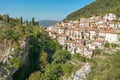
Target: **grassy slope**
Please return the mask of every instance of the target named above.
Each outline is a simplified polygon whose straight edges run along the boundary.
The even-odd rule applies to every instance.
[[[93,15],[97,15],[95,16],[100,15],[101,15],[112,12],[113,13],[115,13],[119,18],[120,16],[119,12],[120,14],[120,5],[119,7],[120,3],[120,0],[96,0],[96,1],[92,3],[89,5],[85,6],[85,7],[74,12],[68,15],[65,20],[74,20],[78,19],[82,17],[89,17]]]
[[[100,55],[94,55],[92,59],[91,66],[92,70],[88,76],[88,79],[86,80],[120,80],[120,75],[119,77],[120,71],[120,67],[119,69],[120,63],[119,64],[120,57],[119,59],[120,55],[120,51],[114,52],[110,51],[112,52],[108,52],[102,51]]]

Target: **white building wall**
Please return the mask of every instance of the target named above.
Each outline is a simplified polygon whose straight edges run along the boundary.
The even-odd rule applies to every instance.
[[[105,41],[107,41],[111,43],[117,43],[118,41],[118,35],[116,34],[106,33]]]

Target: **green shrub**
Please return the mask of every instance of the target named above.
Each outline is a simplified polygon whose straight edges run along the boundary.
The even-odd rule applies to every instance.
[[[112,48],[115,48],[119,45],[117,44],[113,43],[111,44]]]
[[[74,59],[82,62],[86,62],[86,57],[81,56],[79,53],[74,54],[72,55],[72,59]]]
[[[101,55],[101,50],[97,48],[95,50],[94,48],[93,55]]]
[[[110,43],[109,42],[105,42],[104,46],[107,48],[110,48]]]
[[[61,65],[63,73],[63,74],[66,78],[70,76],[73,71],[74,67],[74,66],[71,65],[73,64],[63,64]]]
[[[20,64],[20,62],[21,62],[19,57],[15,57],[11,59],[10,58],[10,62],[14,68],[19,68]]]

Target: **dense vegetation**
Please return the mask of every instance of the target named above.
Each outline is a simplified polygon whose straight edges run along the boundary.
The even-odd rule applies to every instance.
[[[50,64],[52,60],[51,58],[53,54],[56,50],[58,48],[59,48],[58,44],[56,43],[48,37],[48,35],[42,30],[41,32],[41,28],[39,32],[39,28],[29,28],[32,30],[29,30],[33,33],[27,38],[31,39],[29,40],[29,44],[28,48],[29,46],[28,55],[28,59],[26,64],[22,64],[18,70],[13,76],[13,79],[16,80],[16,79],[19,80],[25,80],[30,74],[31,73],[35,71],[40,70],[42,72],[44,72],[44,69],[49,62]]]
[[[65,20],[74,20],[84,17],[90,17],[94,15],[98,16],[99,15],[103,15],[107,13],[115,13],[119,18],[120,16],[120,5],[119,7],[120,3],[120,0],[96,0],[96,1],[92,3],[89,5],[85,6],[85,7],[74,12],[68,15]]]
[[[22,17],[14,19],[15,18],[10,18],[9,15],[0,16],[0,42],[1,42],[6,39],[13,44],[11,44],[15,49],[15,56],[11,59],[10,60],[11,65],[12,63],[13,68],[18,68],[18,69],[12,76],[13,80],[62,80],[68,77],[78,69],[79,69],[83,62],[89,62],[91,65],[92,70],[88,76],[87,75],[88,80],[119,80],[120,78],[119,73],[120,75],[120,62],[119,64],[120,58],[120,51],[111,51],[113,50],[120,45],[112,44],[106,42],[104,46],[105,46],[105,50],[95,49],[94,52],[92,59],[89,59],[82,56],[79,55],[81,54],[76,54],[72,55],[67,51],[66,50],[62,50],[59,45],[58,42],[52,40],[44,30],[44,28],[38,26],[34,19],[35,18],[32,18],[32,22],[28,22],[26,19],[26,22],[23,22]],[[19,41],[27,40],[28,39],[29,39],[28,54],[25,65],[21,63],[21,57],[19,57],[20,53],[23,53],[23,48],[20,47],[20,45]],[[8,66],[7,66],[8,68],[10,67]]]
[[[7,24],[8,25],[14,26],[19,25],[24,25],[29,26],[27,25],[32,26],[39,26],[38,22],[35,21],[34,16],[31,21],[26,20],[25,22],[22,17],[18,18],[13,18],[11,17],[7,14],[8,15],[4,14],[2,15],[0,15],[0,26],[3,26]]]
[[[71,56],[71,55],[68,51],[64,50],[62,50],[58,43],[58,42],[52,40],[44,30],[44,28],[40,27],[39,26],[35,24],[35,22],[34,18],[32,18],[32,22],[27,22],[29,21],[23,22],[23,21],[22,17],[18,18],[10,18],[9,15],[2,15],[4,16],[0,16],[0,42],[6,40],[11,43],[11,45],[15,50],[15,54],[11,54],[14,56],[10,60],[11,65],[12,63],[12,67],[18,69],[12,76],[13,80],[59,80],[65,78],[66,78],[69,76],[80,67],[81,63],[85,61],[81,56],[80,58],[78,54],[77,56],[75,55]],[[20,46],[24,40],[28,41],[29,45],[28,48],[28,57],[27,55],[26,59],[23,59],[24,57],[23,55],[25,54],[27,54],[27,52],[25,53],[24,52],[23,47],[20,47]],[[21,59],[26,60],[25,61],[21,61],[23,60]],[[74,65],[74,64],[78,64],[79,65]],[[20,57],[21,55],[23,57]],[[9,68],[9,66],[6,67]]]
[[[32,25],[29,24],[31,23],[30,21],[27,25],[22,19],[22,17],[18,18],[12,18],[8,16],[10,15],[0,15],[0,44],[5,43],[2,45],[7,45],[2,49],[5,50],[7,48],[12,47],[14,50],[15,51],[11,53],[13,57],[14,58],[10,58],[9,61],[13,68],[19,68],[19,67],[21,64],[21,56],[20,56],[23,52],[23,47],[20,45],[23,44],[23,41],[33,35],[35,35],[35,32],[40,30],[38,27],[37,22],[34,21],[33,23],[34,23],[33,27],[34,26],[33,28]],[[8,69],[9,69],[9,67],[6,63],[3,67],[4,67]]]
[[[79,56],[81,55],[73,56],[75,55],[71,56],[71,55],[68,51],[64,50],[63,50],[60,48],[58,43],[56,42],[55,42],[48,37],[48,35],[47,35],[43,32],[41,33],[39,33],[38,36],[34,37],[30,40],[30,46],[31,46],[29,50],[29,61],[30,63],[26,66],[30,66],[29,68],[25,68],[25,66],[22,68],[25,69],[21,71],[25,71],[20,74],[15,75],[15,77],[19,80],[23,79],[20,77],[19,76],[23,73],[31,71],[30,73],[31,73],[28,78],[28,80],[35,80],[34,78],[36,78],[36,80],[59,80],[66,78],[72,74],[70,73],[72,73],[78,69],[79,69],[80,66],[82,62],[86,61],[82,59],[83,58]],[[76,66],[71,63],[75,63],[75,62],[76,60],[78,65]],[[74,60],[75,60],[74,62],[73,60]],[[26,71],[27,70],[29,71]]]

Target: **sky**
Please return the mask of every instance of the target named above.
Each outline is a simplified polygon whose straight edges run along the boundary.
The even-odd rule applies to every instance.
[[[32,17],[35,17],[35,20],[62,20],[69,14],[89,4],[93,2],[94,1],[96,0],[0,0],[0,14],[9,14],[11,18],[12,17],[20,17],[22,16],[24,20],[29,19],[27,20],[31,20]]]

